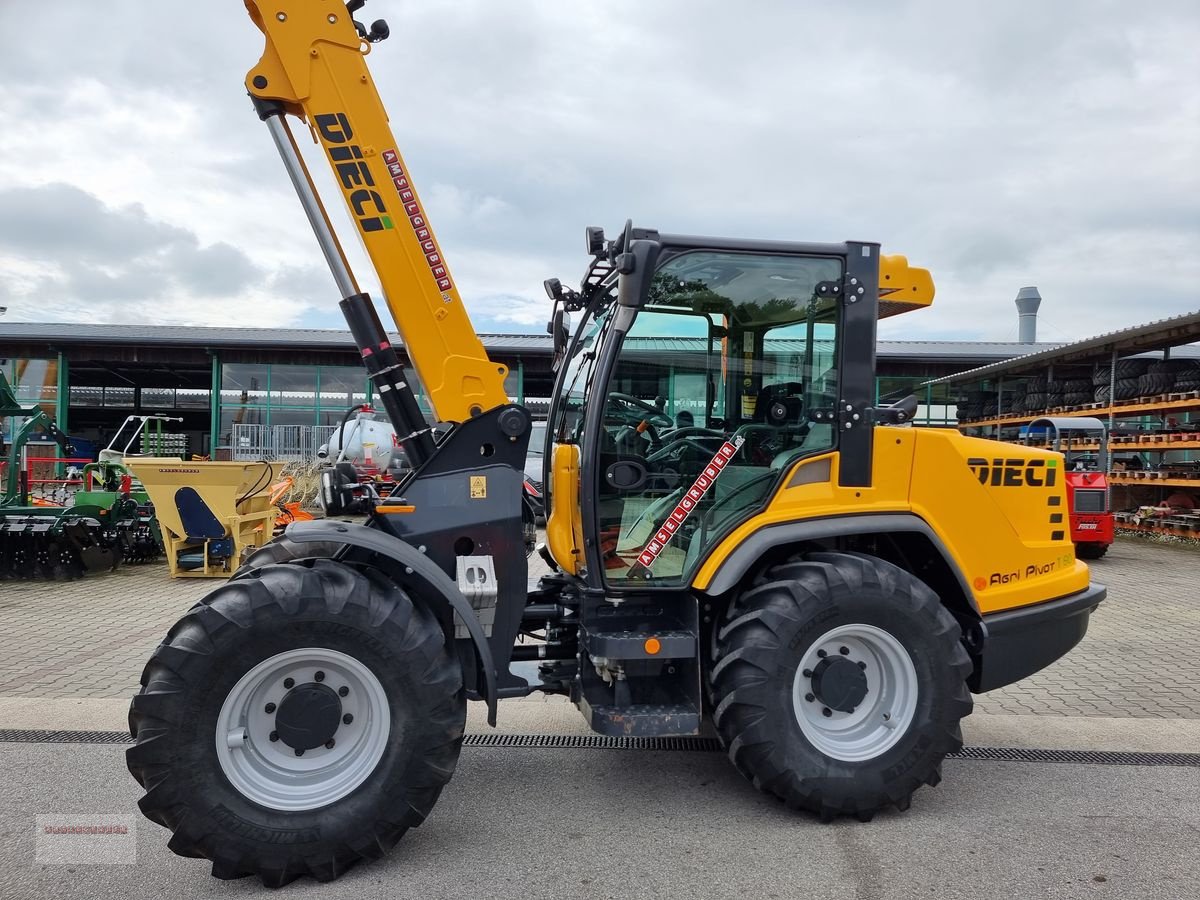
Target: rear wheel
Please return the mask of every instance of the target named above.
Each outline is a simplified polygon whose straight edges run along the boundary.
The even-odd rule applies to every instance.
[[[1075,548],[1076,556],[1081,559],[1094,560],[1102,558],[1107,552],[1110,545],[1096,542],[1081,542],[1075,544]]]
[[[965,683],[971,669],[958,624],[928,587],[900,568],[875,558],[823,552],[770,569],[735,602],[716,636],[711,679],[716,729],[736,766],[761,790],[777,795],[791,807],[814,811],[826,820],[843,813],[869,819],[877,810],[891,805],[907,809],[912,793],[924,784],[938,784],[943,756],[961,747],[960,720],[973,708]]]
[[[444,633],[435,619],[382,574],[326,560],[262,566],[217,589],[176,624],[148,662],[129,714],[135,744],[127,753],[128,769],[148,791],[139,804],[146,816],[174,832],[168,846],[179,855],[211,859],[213,875],[224,879],[258,874],[266,885],[280,886],[303,874],[330,881],[362,858],[379,858],[428,814],[455,769],[466,716],[461,669],[446,648]]]

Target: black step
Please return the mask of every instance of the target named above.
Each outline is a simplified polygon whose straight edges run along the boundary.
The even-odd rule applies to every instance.
[[[605,705],[591,706],[584,701],[581,708],[593,730],[601,734],[616,736],[683,736],[699,734],[700,711],[690,704],[638,704],[620,707]]]
[[[623,660],[638,659],[668,659],[693,658],[697,653],[698,637],[694,631],[683,629],[651,630],[595,630],[584,626],[581,630],[582,643],[589,656]]]

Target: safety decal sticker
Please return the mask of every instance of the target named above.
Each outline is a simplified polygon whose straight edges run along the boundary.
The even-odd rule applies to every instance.
[[[726,441],[717,452],[665,521],[662,526],[638,555],[638,561],[647,571],[668,544],[681,525],[689,517],[705,494],[712,486],[745,441],[745,436],[740,436],[731,441]]]
[[[383,151],[382,157],[415,234],[419,241],[429,267],[445,302],[451,302],[449,294],[453,287],[450,276],[414,191],[401,164],[399,154],[393,149]]]

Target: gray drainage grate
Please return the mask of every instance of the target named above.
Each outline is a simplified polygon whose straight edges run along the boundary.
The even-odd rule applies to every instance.
[[[716,738],[692,737],[616,737],[600,735],[521,735],[490,733],[465,735],[464,746],[473,747],[552,749],[599,749],[720,752],[722,748]]]
[[[701,737],[615,737],[599,735],[561,735],[484,733],[465,735],[464,747],[531,749],[647,750],[679,752],[722,752],[717,739]],[[1200,753],[1166,753],[1008,748],[998,747],[965,747],[946,758],[955,760],[1054,763],[1093,765],[1200,767]],[[0,742],[47,743],[127,744],[132,740],[126,732],[79,731],[0,730]]]
[[[118,744],[132,743],[132,739],[127,732],[91,731],[4,730],[0,730],[0,742],[43,743],[85,743]]]
[[[991,747],[964,747],[958,752],[947,757],[951,759],[997,761],[1067,763],[1091,765],[1164,766],[1200,767],[1200,753],[1176,753],[1034,749]]]

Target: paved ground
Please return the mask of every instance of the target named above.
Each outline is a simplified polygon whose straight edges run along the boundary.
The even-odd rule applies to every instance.
[[[91,900],[200,897],[441,898],[511,897],[556,898],[660,897],[873,898],[1192,898],[1200,896],[1200,802],[1200,769],[967,762],[947,762],[942,786],[919,792],[909,813],[883,813],[868,825],[846,820],[823,826],[810,816],[793,814],[743,781],[722,754],[689,752],[465,749],[454,778],[425,826],[409,834],[387,860],[356,868],[333,885],[298,881],[278,894],[249,879],[223,883],[210,878],[206,861],[177,858],[166,849],[166,831],[139,817],[134,806],[138,792],[116,747],[0,744],[0,896],[7,898],[87,897]],[[137,865],[39,865],[33,861],[34,816],[49,812],[82,812],[101,822],[128,815],[137,825]]]
[[[1109,585],[1109,599],[1093,617],[1089,634],[1081,645],[1057,664],[1017,685],[976,698],[978,712],[1070,716],[1200,718],[1200,552],[1126,538],[1114,545],[1106,558],[1094,564],[1095,577]],[[135,692],[142,665],[155,644],[184,610],[220,582],[168,579],[164,565],[126,568],[110,575],[67,583],[0,582],[0,634],[4,635],[4,652],[0,656],[0,697],[87,698],[127,698]]]

